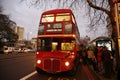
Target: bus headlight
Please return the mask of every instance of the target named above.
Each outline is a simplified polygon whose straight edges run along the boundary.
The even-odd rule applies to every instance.
[[[70,64],[67,60],[65,63],[65,66],[69,66]]]
[[[39,52],[35,53],[38,54],[39,54]]]
[[[40,64],[41,62],[41,60],[37,60],[37,64]]]

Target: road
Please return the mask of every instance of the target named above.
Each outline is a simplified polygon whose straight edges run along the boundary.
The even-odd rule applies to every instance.
[[[34,64],[35,58],[35,54],[29,54],[25,55],[27,54],[22,54],[22,55],[11,58],[7,58],[0,60],[0,80],[18,80],[22,77],[34,71]]]
[[[86,66],[80,64],[79,66],[78,64],[78,69],[76,73],[76,75],[72,76],[66,75],[65,73],[57,74],[48,74],[46,73],[42,74],[38,74],[35,70],[34,66],[35,58],[35,54],[30,54],[32,53],[27,54],[21,53],[20,56],[10,58],[6,58],[0,59],[0,80],[98,80],[93,78],[93,77]]]
[[[90,78],[90,73],[89,76],[87,75],[83,68],[83,66],[79,65],[79,67],[76,73],[77,74],[73,76],[67,75],[65,74],[67,73],[54,74],[50,74],[46,73],[40,74],[36,73],[32,76],[27,79],[28,80],[95,80],[93,79],[92,79],[92,75]],[[84,67],[85,67],[85,66],[84,65]]]

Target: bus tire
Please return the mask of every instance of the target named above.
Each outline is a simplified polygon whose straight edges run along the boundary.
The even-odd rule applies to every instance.
[[[39,74],[43,74],[44,72],[44,71],[37,67],[36,66],[36,70]]]
[[[68,75],[73,76],[76,74],[77,69],[75,65],[74,65],[72,69],[69,71],[68,70]]]

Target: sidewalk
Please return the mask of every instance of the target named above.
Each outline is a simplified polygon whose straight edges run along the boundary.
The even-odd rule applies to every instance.
[[[117,80],[116,75],[112,75],[110,79],[109,78],[105,78],[102,74],[98,73],[96,73],[93,69],[92,65],[88,65],[88,67],[90,71],[91,72],[99,78],[99,80]]]

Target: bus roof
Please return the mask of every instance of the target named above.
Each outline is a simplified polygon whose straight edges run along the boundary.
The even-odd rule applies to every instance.
[[[47,14],[51,14],[64,13],[71,13],[73,12],[69,9],[53,9],[55,10],[50,10],[43,12],[42,16],[43,15]]]

